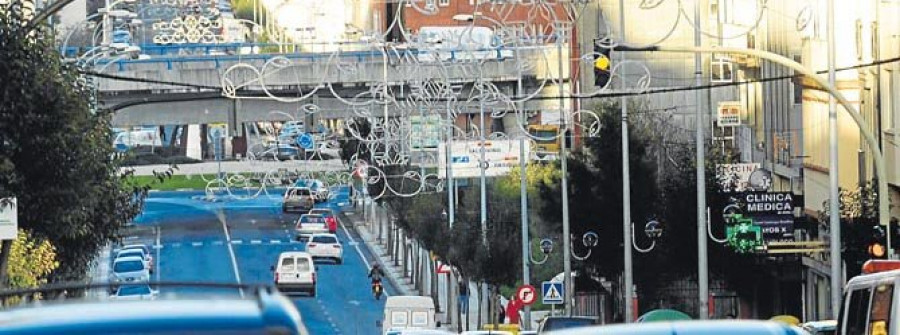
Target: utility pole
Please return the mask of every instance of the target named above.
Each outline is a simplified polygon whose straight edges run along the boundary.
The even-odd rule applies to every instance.
[[[703,113],[702,90],[695,90],[696,163],[697,221],[698,265],[698,287],[699,309],[699,319],[704,320],[709,318],[708,299],[709,299],[707,245],[706,205],[705,154]],[[694,41],[695,47],[701,47],[700,13],[700,2],[696,0],[694,11]],[[695,75],[695,85],[699,88],[702,84],[702,61],[700,52],[694,55]]]
[[[843,283],[841,249],[840,204],[838,171],[839,167],[837,110],[835,98],[829,95],[829,143],[830,147],[829,186],[829,213],[830,235],[831,301],[832,317],[836,320],[839,315]],[[829,0],[827,11],[827,46],[828,84],[835,88],[836,79],[835,68],[835,24],[834,19],[835,15],[834,0]],[[882,197],[886,195],[878,194]]]
[[[565,109],[563,94],[563,54],[562,50],[563,32],[564,27],[559,25],[557,32],[556,43],[557,43],[559,82],[558,81],[559,109],[560,117],[563,127],[560,129],[563,131],[560,149],[561,171],[562,209],[563,241],[564,281],[565,315],[572,316],[573,281],[571,261],[571,243],[569,213],[568,188],[567,165],[567,122],[568,116]]]
[[[631,235],[632,235],[630,195],[630,184],[629,139],[628,119],[627,98],[623,96],[620,101],[621,106],[621,126],[622,170],[623,212],[623,238],[624,270],[625,314],[625,322],[629,323],[634,320],[633,309],[634,292]],[[620,43],[623,43],[625,39],[625,29],[624,0],[619,0],[620,39]],[[623,78],[621,89],[625,90],[625,83]],[[624,61],[625,56],[623,52],[622,59]]]
[[[520,167],[520,195],[521,217],[522,251],[522,263],[523,285],[530,285],[530,254],[528,218],[527,193],[527,176],[526,151],[525,147],[527,143],[525,136],[521,136],[519,141],[520,147],[519,153]],[[531,324],[530,306],[526,305],[524,309],[524,330],[529,329]]]

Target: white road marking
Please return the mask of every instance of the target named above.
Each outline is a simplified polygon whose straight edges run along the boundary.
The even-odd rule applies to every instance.
[[[196,247],[203,246],[203,242],[191,242],[192,246]]]
[[[251,240],[250,243],[253,244],[261,244],[262,242],[262,240]]]
[[[342,220],[337,220],[339,224],[346,234],[349,241],[348,245],[349,245],[353,246],[359,255],[361,259],[364,263],[367,269],[371,269],[371,267],[358,245],[358,244],[353,238],[343,223]]]
[[[217,216],[222,224],[223,230],[226,237],[226,241],[230,241],[227,245],[229,253],[233,267],[233,269],[237,284],[241,285],[241,280],[239,272],[236,258],[233,247],[231,243],[231,237],[227,227],[224,215],[225,214],[220,211]],[[244,293],[243,289],[239,289],[240,298],[244,298]]]
[[[280,240],[272,240],[271,239],[270,244],[280,244],[283,242]]]
[[[213,241],[212,244],[215,245],[222,245],[225,243],[222,241]]]
[[[229,242],[232,244],[234,244],[239,245],[243,243],[243,241],[241,240],[233,240]]]
[[[154,247],[158,247],[156,250],[156,257],[155,259],[156,265],[154,268],[157,282],[159,282],[161,277],[160,276],[161,270],[160,263],[161,265],[161,260],[160,256],[161,254],[160,250],[162,246],[161,243],[161,227],[156,226],[156,243]]]
[[[177,242],[176,243],[172,243],[171,246],[174,247],[181,247],[181,243]]]

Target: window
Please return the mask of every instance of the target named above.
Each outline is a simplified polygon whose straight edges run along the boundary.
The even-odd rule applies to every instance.
[[[335,237],[329,236],[315,236],[312,240],[312,242],[318,243],[329,244],[334,244],[338,243],[337,239]]]
[[[890,315],[892,304],[893,286],[890,284],[884,284],[876,287],[872,301],[872,306],[869,318],[870,326],[869,335],[886,334],[887,330],[890,325]]]
[[[391,325],[395,326],[402,325],[407,325],[407,312],[396,311],[391,313]]]
[[[415,326],[423,326],[428,325],[428,313],[426,312],[413,312],[412,315],[412,325]]]
[[[844,316],[845,334],[865,334],[867,326],[867,318],[869,314],[869,302],[871,293],[871,289],[867,288],[856,290],[849,292],[850,298],[846,306],[847,310]]]
[[[445,7],[450,5],[450,0],[439,0],[439,6]]]
[[[712,59],[710,64],[711,68],[710,75],[711,73],[711,81],[714,83],[726,83],[733,82],[733,66],[730,59],[726,57],[718,55],[714,55]]]
[[[310,264],[309,259],[305,258],[297,258],[297,271],[300,272],[306,272],[310,271]]]
[[[287,257],[282,260],[280,267],[282,271],[293,271],[295,262],[294,263],[294,258],[290,257]]]

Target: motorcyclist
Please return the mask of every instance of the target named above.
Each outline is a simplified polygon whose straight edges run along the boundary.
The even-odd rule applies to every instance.
[[[374,264],[370,271],[369,272],[368,277],[371,278],[373,286],[376,283],[380,283],[383,276],[385,275],[379,264]]]

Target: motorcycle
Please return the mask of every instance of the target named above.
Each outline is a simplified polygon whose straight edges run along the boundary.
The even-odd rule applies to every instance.
[[[374,280],[372,283],[372,289],[374,296],[376,300],[380,300],[383,290],[382,284],[380,280]]]

